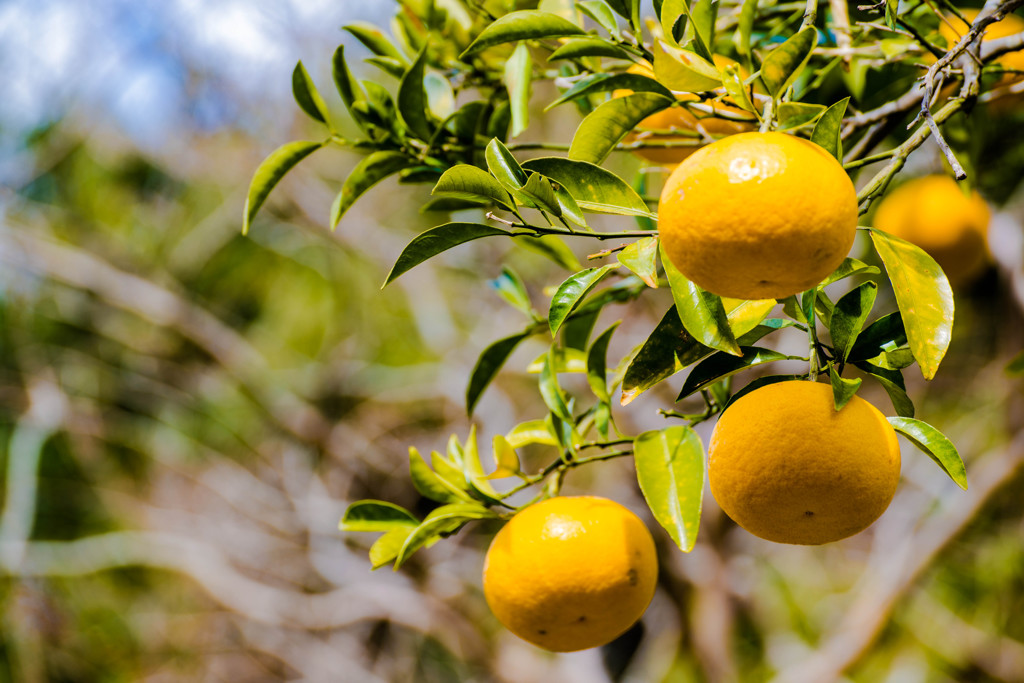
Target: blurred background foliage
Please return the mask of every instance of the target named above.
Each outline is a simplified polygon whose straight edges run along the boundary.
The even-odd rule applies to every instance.
[[[392,4],[315,1],[140,4],[116,0],[79,4],[61,0],[17,0],[0,5],[0,66],[9,77],[0,111],[0,443],[3,507],[0,523],[0,680],[19,681],[756,681],[1024,681],[1024,475],[1024,405],[1020,380],[1004,370],[1022,344],[1024,193],[998,164],[999,154],[1020,155],[1023,118],[1006,119],[978,183],[999,201],[992,236],[996,264],[971,289],[958,293],[954,344],[936,381],[908,386],[922,416],[955,440],[967,462],[971,490],[962,494],[922,455],[904,448],[904,481],[891,509],[868,533],[819,549],[770,545],[736,529],[706,496],[704,531],[693,553],[684,556],[660,533],[661,587],[643,623],[607,648],[568,655],[542,653],[499,628],[480,593],[481,560],[494,526],[476,525],[414,557],[401,572],[370,572],[362,535],[340,535],[336,522],[349,501],[372,496],[424,513],[430,508],[407,481],[407,448],[441,449],[450,433],[468,434],[463,401],[466,380],[481,349],[520,324],[487,284],[509,262],[522,274],[537,301],[565,275],[531,252],[475,243],[418,268],[382,292],[379,285],[406,241],[437,222],[417,212],[428,191],[387,181],[354,206],[334,234],[324,228],[331,198],[358,155],[327,152],[288,175],[247,238],[238,232],[245,189],[257,163],[279,143],[309,134],[289,95],[290,69],[299,58],[324,83],[340,26],[355,20],[385,21]],[[482,442],[537,413],[536,382],[522,370],[544,347],[521,347],[475,411]],[[614,461],[572,473],[566,492],[595,492],[644,511],[630,463]],[[671,299],[662,292],[606,313],[598,329],[625,315],[611,354],[618,359],[646,338]],[[658,428],[674,394],[665,384],[620,412],[625,429]],[[575,118],[534,118],[530,139],[568,139]],[[924,149],[912,157],[910,171],[938,168],[937,154]],[[884,393],[868,398],[887,409]]]

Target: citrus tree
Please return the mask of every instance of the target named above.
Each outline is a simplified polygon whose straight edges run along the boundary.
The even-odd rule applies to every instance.
[[[648,551],[617,565],[642,533],[617,542],[581,508],[540,516],[571,470],[629,456],[652,516],[684,553],[698,538],[706,472],[715,499],[736,522],[758,536],[785,543],[824,544],[860,532],[886,510],[900,475],[899,432],[966,490],[967,472],[954,444],[914,410],[903,373],[935,378],[951,340],[955,297],[939,250],[925,251],[942,215],[907,229],[919,206],[966,201],[1024,89],[1020,66],[1024,24],[1013,13],[1024,0],[991,1],[973,10],[948,2],[877,3],[653,0],[401,0],[388,31],[364,23],[344,27],[349,36],[367,48],[378,78],[355,79],[342,44],[333,55],[333,87],[348,116],[340,117],[300,61],[292,81],[296,103],[324,131],[320,139],[289,142],[271,153],[255,172],[244,211],[245,231],[280,178],[309,156],[338,146],[365,155],[345,179],[326,218],[325,229],[350,230],[345,214],[364,193],[386,178],[433,187],[421,210],[437,222],[396,255],[384,286],[438,255],[474,240],[501,241],[557,263],[568,274],[540,300],[512,268],[481,274],[523,322],[520,331],[483,347],[465,386],[465,408],[469,415],[512,353],[527,339],[545,339],[549,349],[530,365],[537,378],[536,414],[482,445],[474,429],[427,458],[409,448],[410,485],[438,505],[423,518],[384,500],[355,501],[340,520],[343,531],[384,533],[370,548],[369,565],[401,567],[412,554],[481,519],[512,519],[525,543],[556,536],[579,544],[579,553],[542,545],[493,547],[487,562],[535,562],[515,575],[527,582],[563,563],[594,564],[604,555],[615,577],[584,573],[549,593],[588,595],[615,617],[610,628],[555,601],[532,604],[536,592],[506,579],[485,589],[498,618],[520,636],[554,650],[579,649],[604,644],[631,626],[650,599]],[[949,175],[947,199],[913,198],[873,220],[873,205],[895,186],[910,154],[928,142],[941,148]],[[608,354],[619,321],[596,325],[660,290],[671,291],[671,303],[640,345],[620,358]],[[620,412],[640,395],[684,372],[676,407],[664,406],[665,427],[636,434],[620,430]],[[531,122],[552,110],[576,110],[571,142],[530,138]],[[1024,164],[1011,156],[986,190],[995,198],[1008,196]],[[867,383],[879,384],[892,402],[888,419],[856,394]],[[980,227],[971,227],[974,265],[956,273],[955,284],[984,263],[984,205]],[[516,451],[546,448],[547,464],[527,472]],[[719,419],[706,451],[694,426]],[[638,612],[635,595],[620,596],[629,582],[646,586]],[[654,167],[636,168],[620,160],[633,154]],[[583,389],[568,389],[573,372],[587,378]],[[539,626],[553,612],[573,618]],[[800,338],[798,354],[779,341]],[[580,244],[588,245],[585,265],[576,254]],[[849,256],[856,241],[867,254]]]

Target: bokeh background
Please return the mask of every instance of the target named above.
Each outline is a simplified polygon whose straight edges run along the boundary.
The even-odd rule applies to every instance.
[[[909,382],[919,415],[954,439],[967,462],[970,490],[961,493],[926,457],[904,443],[904,479],[891,509],[871,530],[847,541],[816,549],[771,545],[735,528],[706,496],[703,530],[695,551],[683,556],[654,524],[663,567],[658,592],[644,622],[610,647],[567,655],[546,654],[506,633],[490,616],[480,592],[481,555],[496,527],[478,524],[418,554],[399,572],[369,570],[367,534],[340,534],[337,521],[351,500],[380,497],[423,513],[430,509],[407,481],[407,448],[442,449],[450,434],[468,434],[464,387],[479,351],[521,324],[487,284],[509,262],[524,276],[538,306],[566,274],[532,252],[475,243],[446,254],[379,290],[394,259],[411,236],[440,222],[418,211],[430,188],[385,182],[364,196],[333,233],[326,229],[331,199],[359,156],[339,149],[311,157],[278,187],[248,236],[239,234],[247,181],[261,158],[286,140],[316,136],[290,98],[291,69],[300,58],[326,93],[332,53],[351,21],[387,22],[393,3],[327,0],[251,1],[8,0],[0,3],[0,527],[0,680],[13,681],[734,681],[1024,681],[1024,401],[1022,380],[1005,369],[1024,344],[1024,190],[995,165],[979,170],[1001,189],[992,229],[994,264],[981,280],[959,293],[952,351],[935,382]],[[544,347],[526,344],[484,396],[474,420],[484,445],[519,421],[541,416],[534,377],[523,370]],[[646,514],[629,461],[617,460],[570,474],[566,491],[599,493]],[[604,314],[599,330],[624,315],[611,355],[620,359],[652,330],[671,299],[663,292]],[[675,392],[666,385],[620,411],[622,426],[634,431],[662,426]],[[534,121],[524,138],[567,140],[577,120],[569,112]],[[1011,112],[1002,149],[1019,155],[1024,118]],[[911,158],[910,174],[939,168],[936,152],[928,145]],[[367,53],[348,39],[350,64]],[[396,85],[367,66],[357,74]],[[868,392],[887,411],[885,394]]]

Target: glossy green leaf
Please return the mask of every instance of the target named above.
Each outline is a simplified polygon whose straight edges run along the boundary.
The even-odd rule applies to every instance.
[[[890,398],[896,412],[899,416],[912,418],[916,412],[913,404],[906,392],[904,381],[899,371],[889,371],[865,362],[853,363],[859,369],[876,381],[880,383]]]
[[[449,213],[457,211],[462,211],[470,209],[482,209],[487,207],[490,203],[484,200],[442,195],[428,200],[420,207],[419,212],[424,214],[431,212],[444,212]]]
[[[839,299],[836,303],[828,323],[834,351],[837,359],[846,362],[874,304],[877,292],[877,285],[873,282],[865,282]]]
[[[328,125],[328,111],[325,103],[309,74],[300,60],[293,71],[292,80],[292,86],[294,99],[302,110],[314,120]]]
[[[793,130],[809,124],[825,111],[825,107],[821,105],[801,102],[784,102],[779,104],[777,111],[778,130],[783,131]]]
[[[432,451],[431,456],[430,463],[434,470],[441,478],[451,482],[464,482],[464,477],[462,467],[462,455],[461,446],[458,445],[457,439],[453,433],[449,441],[449,446],[448,453],[450,457],[446,457],[442,455],[437,451]],[[457,451],[451,448],[453,445],[457,447]]]
[[[817,30],[813,27],[808,27],[801,30],[770,52],[765,58],[761,66],[761,78],[769,93],[775,97],[781,96],[792,83],[809,59],[817,43]]]
[[[346,178],[339,193],[336,197],[331,209],[330,224],[332,229],[336,227],[344,215],[360,196],[384,179],[410,166],[413,162],[410,158],[401,152],[391,151],[377,151],[363,158],[349,174]]]
[[[561,184],[551,181],[551,179],[545,179],[545,182],[551,186],[563,219],[566,219],[590,231],[590,229],[582,209],[573,197]]]
[[[562,282],[552,299],[549,311],[548,320],[550,330],[552,335],[556,334],[567,316],[573,311],[585,295],[612,270],[618,267],[616,263],[587,269],[574,274]]]
[[[741,347],[742,353],[739,357],[723,353],[715,353],[695,366],[688,375],[676,400],[681,400],[723,379],[746,369],[770,362],[794,358],[773,350],[751,346]]]
[[[545,112],[566,102],[582,97],[599,93],[625,89],[635,92],[651,92],[661,94],[667,97],[675,97],[671,91],[656,80],[645,75],[622,72],[620,73],[600,73],[592,74],[575,82],[572,87],[546,107]]]
[[[510,355],[523,340],[532,335],[529,331],[501,339],[488,346],[481,354],[477,361],[471,374],[466,393],[466,400],[467,414],[471,414],[483,392],[500,370]]]
[[[400,551],[405,542],[415,529],[415,527],[404,527],[394,529],[384,534],[374,542],[369,551],[369,559],[371,563],[371,569],[375,570],[393,561]]]
[[[592,307],[589,311],[585,305],[583,312],[579,311],[569,316],[562,326],[562,340],[565,347],[583,352],[588,346],[590,337],[601,310]],[[607,288],[602,292],[607,292],[612,288]]]
[[[829,370],[830,382],[833,390],[834,406],[836,411],[842,410],[853,396],[854,396],[864,380],[857,378],[844,378],[839,375],[834,365],[830,365]]]
[[[508,190],[513,191],[523,187],[529,178],[518,162],[504,144],[496,138],[488,143],[485,152],[486,163],[490,172],[498,181],[504,187]]]
[[[617,35],[618,29],[618,25],[612,10],[607,3],[602,0],[582,0],[575,5],[584,13],[613,36]]]
[[[557,235],[546,235],[539,237],[524,235],[517,235],[513,238],[516,243],[540,254],[567,270],[575,272],[582,269],[582,265],[569,247]]]
[[[517,454],[514,448],[505,436],[499,434],[494,436],[492,440],[492,452],[496,468],[489,478],[494,479],[515,476],[521,472],[521,465]]]
[[[589,212],[623,215],[652,215],[643,200],[636,191],[615,174],[592,163],[560,157],[540,157],[523,162],[522,168],[531,171],[536,171],[562,186],[575,200],[581,209]]]
[[[893,350],[907,344],[907,337],[902,318],[898,311],[881,317],[866,328],[858,337],[849,355],[849,361],[862,361],[876,356],[888,350]]]
[[[271,191],[286,174],[301,161],[315,151],[322,147],[325,143],[309,141],[294,141],[281,146],[275,150],[265,159],[261,163],[254,174],[249,187],[243,215],[243,222],[242,233],[247,234],[252,221]]]
[[[658,287],[656,268],[656,262],[658,250],[658,238],[654,236],[640,239],[630,244],[617,254],[617,260],[644,281],[647,286],[654,288]]]
[[[811,136],[811,141],[819,145],[827,151],[841,163],[843,155],[841,135],[842,125],[842,120],[845,115],[850,98],[847,97],[830,106],[816,123]]]
[[[393,58],[405,65],[409,64],[405,57],[376,26],[367,22],[354,22],[341,28],[350,33],[375,55]]]
[[[526,182],[517,194],[525,196],[538,209],[549,213],[555,216],[561,216],[562,210],[550,182],[538,173],[534,172],[529,174]]]
[[[757,327],[768,315],[776,305],[775,299],[751,300],[741,300],[722,298],[722,304],[726,311],[729,324],[734,336],[739,340]]]
[[[879,355],[868,359],[864,362],[869,363],[883,369],[896,371],[901,370],[912,365],[915,361],[911,350],[907,347],[903,347],[880,353]]]
[[[390,57],[385,57],[375,56],[364,59],[364,62],[376,66],[387,74],[401,81],[406,71],[406,66],[398,60]]]
[[[720,72],[714,64],[697,54],[668,44],[657,39],[654,48],[654,69],[658,80],[672,90],[686,92],[701,92],[715,89],[723,86]]]
[[[491,236],[508,235],[506,231],[482,224],[454,222],[432,228],[420,234],[407,245],[395,263],[384,284],[385,286],[409,270],[432,257],[456,246],[478,239]]]
[[[634,440],[634,458],[640,488],[655,518],[666,530],[681,550],[688,552],[693,548],[699,527],[704,486],[704,452],[699,436],[688,426],[675,426],[661,430],[644,432]]]
[[[881,272],[879,268],[865,263],[856,259],[847,257],[836,270],[823,281],[820,286],[824,287],[849,277],[856,275],[875,275]]]
[[[332,59],[332,74],[334,82],[339,94],[347,109],[351,110],[353,103],[358,100],[364,99],[365,95],[358,81],[352,74],[348,67],[344,57],[344,45],[340,45],[336,50]]]
[[[723,83],[731,99],[741,108],[745,110],[756,114],[759,113],[757,108],[752,102],[748,93],[749,88],[745,83],[738,66],[734,64],[729,64],[722,69]]]
[[[419,493],[425,497],[440,503],[467,501],[473,500],[458,483],[442,477],[431,468],[415,447],[409,447],[410,475],[414,486]]]
[[[787,374],[785,375],[771,375],[759,377],[752,380],[739,390],[733,393],[723,409],[723,413],[741,397],[761,387],[776,383],[798,380],[805,378],[805,376]]]
[[[875,229],[870,229],[870,236],[890,278],[906,330],[910,347],[919,364],[923,377],[929,380],[933,378],[949,346],[953,324],[954,302],[951,287],[940,267],[927,253],[911,243]]]
[[[607,383],[607,351],[610,340],[620,321],[616,321],[597,338],[591,346],[587,354],[587,377],[589,385],[597,398],[604,403],[610,402],[610,398]]]
[[[967,490],[968,485],[964,463],[954,444],[938,430],[929,424],[919,420],[902,417],[889,417],[888,420],[895,430],[904,436],[936,462],[951,479],[963,490]]]
[[[487,504],[496,504],[500,501],[497,498],[498,494],[490,483],[480,460],[476,434],[476,426],[472,425],[463,452],[462,462],[464,479],[473,494]]]
[[[428,106],[426,94],[423,83],[425,70],[426,48],[423,49],[401,79],[397,95],[397,103],[399,114],[402,120],[411,133],[421,140],[430,141],[434,131],[434,126],[428,119]]]
[[[609,100],[599,106],[584,118],[577,129],[570,146],[568,155],[570,159],[599,164],[603,162],[618,143],[646,117],[671,105],[674,99],[655,93],[641,92]]]
[[[517,137],[527,128],[529,115],[529,103],[531,91],[532,60],[526,44],[521,42],[517,46],[505,64],[503,81],[508,92],[511,111],[511,137]]]
[[[460,56],[463,60],[470,56],[487,48],[497,45],[525,40],[533,40],[584,35],[585,31],[571,22],[555,14],[533,10],[514,11],[501,17],[486,27]]]
[[[559,445],[557,439],[550,429],[547,420],[531,420],[517,425],[505,435],[507,442],[514,448],[535,444],[553,446]]]
[[[441,535],[454,532],[468,521],[483,519],[498,519],[498,514],[476,503],[445,505],[433,510],[413,532],[409,535],[395,559],[394,568],[397,570],[414,552]]]
[[[511,210],[513,205],[507,192],[501,184],[487,172],[475,166],[464,164],[460,164],[447,169],[432,189],[432,194],[445,194],[463,198],[478,199],[494,203],[507,210]]]
[[[531,318],[536,318],[536,313],[533,308],[525,285],[519,275],[508,266],[503,266],[501,274],[489,283],[505,301]]]
[[[665,41],[673,45],[679,45],[675,37],[681,33],[681,29],[677,28],[679,22],[687,23],[689,19],[689,10],[686,0],[664,0],[657,12],[658,17],[662,30],[663,37]]]
[[[339,523],[339,529],[343,531],[362,532],[386,532],[399,528],[416,527],[420,522],[414,515],[407,510],[399,506],[388,502],[375,500],[360,500],[349,505]]]
[[[729,324],[726,313],[720,297],[702,289],[685,277],[662,252],[661,261],[665,270],[680,319],[684,327],[694,339],[708,347],[737,356],[742,355]]]
[[[604,57],[623,60],[632,60],[632,54],[612,41],[595,37],[584,37],[570,40],[556,50],[548,57],[548,61],[569,60],[581,59],[588,57]]]
[[[571,424],[573,418],[563,393],[558,383],[557,375],[553,367],[553,353],[549,352],[540,373],[539,384],[539,389],[545,404],[551,411],[553,415]]]

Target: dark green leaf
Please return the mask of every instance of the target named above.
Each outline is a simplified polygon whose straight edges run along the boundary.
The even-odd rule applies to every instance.
[[[841,135],[842,123],[850,98],[846,97],[828,108],[815,125],[811,136],[811,140],[826,150],[841,163],[843,156]]]
[[[409,243],[399,257],[384,283],[385,286],[407,271],[434,256],[454,247],[470,241],[489,236],[508,235],[504,230],[481,224],[454,222],[432,228],[420,234]]]
[[[356,22],[341,28],[351,34],[372,52],[376,55],[396,59],[404,65],[408,64],[405,57],[387,38],[376,26],[366,22]]]
[[[566,318],[576,307],[582,298],[603,278],[612,270],[618,267],[616,263],[603,266],[587,269],[574,274],[565,280],[560,286],[552,298],[548,318],[549,325],[552,335],[556,334]]]
[[[650,287],[654,288],[658,287],[656,268],[656,261],[658,249],[658,238],[654,236],[640,239],[630,244],[617,254],[617,260],[640,278]]]
[[[720,297],[702,289],[685,277],[662,252],[661,261],[665,270],[680,319],[683,325],[693,338],[706,346],[737,356],[743,355],[729,325],[726,312]]]
[[[748,368],[774,361],[792,359],[792,357],[770,349],[751,346],[742,347],[742,356],[738,357],[723,353],[715,353],[695,366],[688,375],[676,400],[681,400],[705,388],[714,383]]]
[[[430,141],[434,131],[434,126],[428,119],[428,105],[423,83],[426,55],[426,47],[419,54],[414,62],[405,73],[401,80],[397,95],[397,102],[399,113],[408,130],[421,140]]]
[[[459,483],[454,482],[441,476],[432,469],[420,454],[416,448],[410,446],[409,450],[410,468],[410,474],[414,487],[423,496],[440,503],[467,501],[473,500]]]
[[[528,176],[508,149],[501,141],[496,138],[490,141],[486,147],[485,154],[487,165],[490,172],[505,189],[514,191],[522,188],[528,180]]]
[[[716,66],[707,59],[693,52],[679,48],[659,40],[654,43],[654,69],[658,80],[672,90],[686,92],[702,92],[723,86],[720,72]]]
[[[1006,374],[1012,377],[1016,377],[1024,375],[1024,350],[1015,356],[1006,366],[1004,370]]]
[[[562,338],[564,346],[568,348],[581,351],[587,348],[590,337],[601,310],[597,309],[587,312],[578,311],[567,319],[562,326]]]
[[[467,414],[471,414],[483,392],[500,370],[508,358],[520,342],[532,335],[529,331],[501,339],[493,343],[484,350],[478,360],[471,374],[466,394]]]
[[[316,121],[328,124],[328,114],[327,107],[324,101],[307,71],[300,60],[293,71],[292,82],[293,95],[297,103],[304,112]]]
[[[610,402],[610,398],[607,385],[607,376],[606,359],[608,346],[611,338],[620,321],[616,321],[595,340],[587,354],[587,378],[591,388],[597,398],[604,403]]]
[[[673,104],[674,99],[655,93],[643,92],[612,99],[602,104],[584,118],[577,129],[569,149],[569,159],[600,164],[621,140],[646,117]]]
[[[548,61],[553,61],[569,59],[579,59],[587,57],[605,57],[623,60],[629,60],[633,57],[629,51],[608,40],[594,37],[585,37],[570,40],[556,50],[548,57]]]
[[[660,94],[670,98],[675,97],[671,91],[654,79],[643,75],[624,72],[620,73],[596,73],[579,80],[561,96],[544,109],[547,111],[560,104],[582,97],[598,93],[626,89],[636,92],[651,92]]]
[[[512,210],[513,206],[506,190],[487,172],[477,167],[466,164],[460,164],[446,170],[433,189],[431,194],[438,194],[442,193],[464,198],[479,199],[494,203],[508,210]]]
[[[353,503],[347,508],[339,524],[339,529],[343,531],[376,532],[387,532],[397,528],[413,527],[419,524],[419,520],[411,513],[402,507],[388,502],[375,500],[361,500]]]
[[[704,484],[704,451],[699,437],[689,426],[676,426],[662,430],[645,432],[634,440],[634,458],[640,488],[655,518],[666,530],[682,551],[689,552],[693,548],[699,528]]]
[[[452,533],[469,521],[481,519],[493,519],[498,518],[498,514],[476,503],[461,503],[442,506],[432,511],[406,540],[395,560],[396,571],[414,552],[442,534]]]
[[[761,71],[761,77],[769,93],[775,97],[781,96],[792,83],[804,65],[809,60],[817,41],[817,30],[813,27],[808,27],[801,30],[769,53],[762,62]]]
[[[829,321],[829,329],[836,358],[845,363],[848,359],[859,334],[873,306],[877,292],[877,285],[873,282],[865,282],[842,297],[836,303]]]
[[[571,195],[582,209],[589,212],[623,215],[652,215],[641,197],[626,183],[615,174],[592,163],[559,157],[540,157],[524,162],[522,168],[537,172],[559,184]]]
[[[623,390],[620,402],[624,407],[646,390],[687,366],[687,365],[711,354],[713,350],[699,343],[684,329],[674,304],[666,313],[627,367],[623,380]]]
[[[784,102],[779,104],[777,111],[778,126],[777,130],[784,131],[796,129],[806,125],[815,120],[826,108],[822,105],[798,102]]]
[[[889,417],[888,420],[895,430],[904,436],[936,462],[951,479],[963,490],[967,490],[968,485],[964,463],[954,444],[938,430],[929,424],[919,420],[902,417]]]
[[[880,383],[889,396],[897,414],[903,417],[914,417],[915,409],[912,402],[906,392],[902,374],[898,371],[889,371],[867,363],[858,362],[853,365]]]
[[[571,424],[573,417],[557,380],[557,375],[553,368],[552,352],[550,351],[545,361],[540,374],[539,383],[539,389],[546,406],[550,409],[553,415]]]
[[[335,51],[332,61],[332,74],[338,92],[346,107],[350,110],[355,101],[364,99],[365,95],[359,83],[350,72],[344,57],[344,45],[340,45]]]
[[[531,318],[536,318],[536,313],[533,308],[525,285],[520,277],[514,270],[507,266],[503,266],[501,275],[489,282],[491,285],[505,301]]]
[[[271,191],[284,176],[289,171],[302,160],[324,145],[324,143],[308,141],[294,141],[281,146],[269,155],[258,167],[253,177],[248,190],[243,217],[243,234],[247,234],[251,222]]]
[[[362,159],[346,178],[340,191],[336,198],[331,210],[330,224],[332,229],[336,227],[344,215],[360,196],[382,180],[408,167],[414,162],[403,153],[392,151],[376,151]]]
[[[907,343],[907,337],[902,318],[899,312],[893,312],[878,319],[864,330],[858,337],[849,355],[849,361],[862,361],[874,357],[887,350],[892,350],[900,347]]]
[[[876,266],[872,266],[853,258],[848,257],[843,261],[839,267],[822,282],[820,286],[824,287],[851,276],[856,275],[873,275],[881,272]]]
[[[885,351],[876,356],[864,361],[883,369],[897,371],[910,366],[915,362],[911,351],[907,346],[889,351]]]
[[[861,385],[863,380],[859,378],[850,379],[841,377],[834,366],[830,365],[829,370],[831,386],[833,391],[834,405],[837,412],[843,409],[852,397],[854,396]]]
[[[437,212],[444,212],[448,213],[472,209],[481,209],[488,206],[489,202],[482,200],[477,200],[466,198],[450,196],[441,196],[430,199],[420,207],[420,213]]]
[[[870,233],[873,242],[891,280],[898,305],[905,325],[910,347],[919,363],[923,377],[929,380],[933,378],[949,346],[953,322],[954,302],[951,288],[942,270],[928,254],[912,243],[871,228]]]
[[[524,40],[532,40],[583,35],[585,31],[571,22],[555,14],[533,10],[514,11],[501,17],[486,27],[459,57],[464,60],[469,56],[485,49],[496,45]]]

